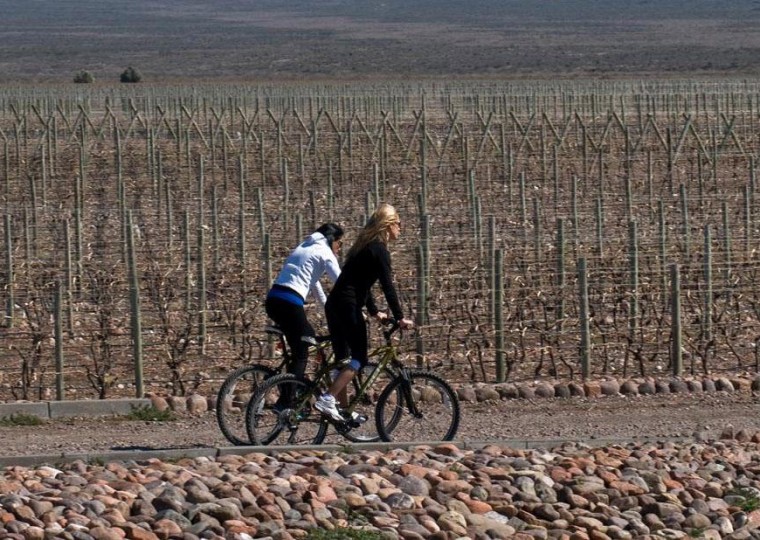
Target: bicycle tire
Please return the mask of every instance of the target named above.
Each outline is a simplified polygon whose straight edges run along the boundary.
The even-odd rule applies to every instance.
[[[387,442],[398,441],[435,442],[452,440],[457,432],[460,420],[460,404],[455,392],[445,380],[436,374],[426,371],[410,370],[408,382],[400,374],[387,386],[379,398],[375,417],[377,430],[382,440]],[[417,408],[418,416],[412,413],[411,408]],[[411,394],[412,403],[408,402]],[[405,388],[408,383],[411,387]]]
[[[329,424],[313,406],[318,393],[313,386],[291,374],[286,373],[273,376],[260,385],[246,407],[246,427],[248,437],[252,444],[263,446],[274,444],[278,445],[321,444],[325,438]],[[295,397],[290,399],[291,405],[278,412],[275,407],[280,397],[288,394]],[[307,399],[300,399],[303,395],[308,395]],[[296,409],[297,404],[303,405]]]
[[[253,364],[236,369],[228,375],[217,394],[215,411],[218,425],[226,439],[234,445],[245,445],[250,444],[247,434],[245,419],[245,410],[248,402],[259,385],[264,381],[277,373],[273,368],[260,364]]]
[[[370,442],[376,442],[381,440],[374,419],[378,400],[383,390],[395,376],[390,370],[384,368],[372,385],[365,393],[361,400],[354,406],[354,411],[367,417],[366,421],[360,426],[346,430],[339,430],[340,434],[348,440],[355,443]],[[349,402],[353,400],[363,381],[371,375],[379,367],[377,363],[370,362],[359,371],[348,387],[348,394]]]

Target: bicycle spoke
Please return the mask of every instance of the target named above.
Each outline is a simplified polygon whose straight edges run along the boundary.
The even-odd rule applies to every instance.
[[[318,444],[323,441],[327,430],[327,425],[317,411],[313,409],[314,396],[310,392],[308,386],[291,375],[286,374],[271,378],[261,385],[249,403],[246,416],[247,420],[248,435],[255,445]]]
[[[383,393],[378,406],[377,429],[384,440],[430,442],[453,439],[458,428],[460,413],[458,399],[449,385],[437,375],[426,372],[411,372],[408,388],[405,380],[397,378]]]

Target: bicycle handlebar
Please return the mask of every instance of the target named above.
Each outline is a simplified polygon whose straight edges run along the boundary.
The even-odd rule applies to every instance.
[[[389,328],[383,328],[383,335],[387,343],[390,341],[392,335],[397,331],[401,330],[400,322],[393,317],[389,317],[381,322]]]

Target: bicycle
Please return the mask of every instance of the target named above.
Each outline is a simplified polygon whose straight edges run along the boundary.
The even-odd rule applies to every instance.
[[[277,365],[261,363],[256,363],[238,368],[229,374],[218,391],[216,399],[216,414],[217,422],[224,436],[234,445],[247,445],[252,442],[248,438],[244,412],[246,405],[259,386],[268,379],[278,374],[285,373],[291,358],[291,353],[282,330],[277,325],[267,325],[264,332],[277,338],[278,348],[281,352],[281,359]],[[309,351],[310,356],[314,353],[321,368],[332,357],[329,336],[317,336],[311,344]],[[363,427],[355,429],[348,438],[354,442],[370,442],[380,440],[379,436],[374,430],[374,422]],[[350,387],[353,393],[374,368],[373,365],[368,365],[355,380],[355,384]]]
[[[375,427],[380,440],[391,441],[401,438],[422,442],[452,440],[457,432],[460,419],[460,406],[455,391],[441,377],[429,371],[406,368],[400,359],[391,337],[400,328],[396,321],[391,321],[391,328],[383,330],[385,343],[370,353],[370,358],[378,358],[377,364],[369,364],[368,376],[359,382],[344,411],[345,421],[335,421],[322,415],[312,405],[331,383],[330,372],[344,366],[341,362],[327,362],[316,374],[313,381],[300,380],[289,374],[276,375],[263,383],[256,391],[248,404],[246,412],[246,425],[249,439],[255,445],[284,444],[321,444],[325,439],[329,426],[333,425],[341,436],[354,440],[353,431],[359,427],[350,415],[359,408],[366,409],[370,404],[374,404]],[[289,407],[278,406],[282,394],[294,396]]]

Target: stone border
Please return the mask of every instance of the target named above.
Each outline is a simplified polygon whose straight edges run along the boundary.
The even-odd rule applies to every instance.
[[[688,442],[696,439],[686,437],[672,438],[639,437],[634,438],[542,439],[515,439],[472,441],[428,442],[422,441],[381,443],[367,443],[278,446],[244,446],[188,448],[99,452],[80,452],[15,456],[0,456],[0,468],[12,466],[32,467],[45,465],[54,466],[75,461],[94,462],[163,460],[175,460],[189,458],[207,457],[213,459],[228,455],[245,455],[253,453],[272,455],[287,452],[317,451],[321,452],[348,453],[376,450],[405,449],[426,445],[436,447],[449,444],[462,450],[477,450],[491,445],[504,446],[517,449],[549,449],[569,444],[580,444],[592,447],[600,447],[618,444],[634,444],[672,442]]]
[[[609,396],[637,396],[670,394],[730,392],[754,393],[760,391],[760,374],[745,373],[728,376],[712,375],[700,377],[634,378],[621,381],[613,378],[594,380],[584,382],[542,381],[519,383],[477,383],[456,385],[455,389],[460,400],[465,403],[475,403],[516,399],[586,398],[593,399]],[[22,413],[38,416],[43,419],[50,419],[67,417],[129,414],[133,408],[151,405],[160,411],[169,410],[181,414],[201,414],[214,409],[216,396],[206,397],[199,394],[191,394],[187,396],[164,396],[150,394],[144,399],[75,400],[65,401],[0,403],[0,418]]]
[[[641,395],[728,392],[736,392],[749,393],[760,392],[760,374],[740,374],[729,376],[680,377],[660,378],[635,378],[622,381],[613,378],[581,382],[553,382],[543,381],[523,383],[498,383],[494,384],[478,383],[457,387],[457,394],[461,401],[470,403],[512,399],[565,398],[598,398],[606,396],[637,396]]]
[[[152,401],[148,398],[136,399],[75,400],[36,402],[24,402],[0,403],[0,418],[21,414],[36,416],[42,419],[50,419],[83,416],[114,415],[129,414],[135,408],[150,406]]]

